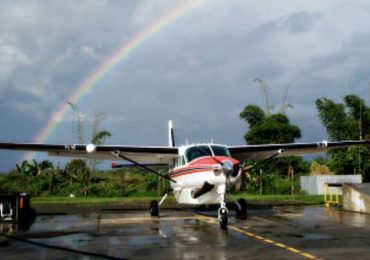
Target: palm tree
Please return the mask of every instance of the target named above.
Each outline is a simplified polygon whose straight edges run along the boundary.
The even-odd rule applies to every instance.
[[[106,130],[101,130],[103,131],[99,131],[95,133],[93,133],[92,139],[92,143],[98,145],[99,145],[103,144],[106,139],[111,136],[111,134],[110,132]]]
[[[21,165],[16,164],[16,167],[19,174],[24,175],[29,175],[30,167],[29,163],[27,162],[29,161],[24,160]]]
[[[31,188],[33,193],[36,195],[40,193],[42,189],[41,182],[42,184],[42,178],[47,177],[49,177],[49,193],[51,192],[52,186],[52,173],[53,165],[50,161],[46,160],[43,161],[39,163],[34,159],[31,161],[33,162],[23,161],[20,167],[18,164],[16,166],[19,174],[31,177],[26,179]]]
[[[91,139],[91,143],[96,145],[100,145],[104,143],[106,139],[110,137],[111,133],[106,130],[99,130],[99,126],[105,118],[104,114],[100,114],[95,116],[92,126]],[[80,143],[84,143],[84,134],[83,119],[84,115],[79,111],[77,105],[71,102],[67,102],[71,108],[73,112],[74,118],[74,122],[76,130],[78,137]],[[88,162],[90,169],[81,171],[83,172],[83,176],[84,192],[86,196],[88,189],[90,184],[91,172],[96,172],[98,161],[96,160],[89,160]],[[67,174],[74,174],[73,172]],[[70,171],[67,169],[66,167],[66,171]],[[73,180],[71,177],[71,183]]]
[[[84,187],[83,188],[83,192],[85,196],[86,196],[88,192],[88,188],[90,177],[90,170],[85,161],[81,159],[72,159],[66,166],[66,174],[69,176],[70,180],[70,184],[79,179],[81,179]]]
[[[53,163],[47,160],[45,160],[38,164],[38,169],[40,173],[38,176],[43,175],[47,177],[48,179],[49,186],[48,189],[49,195],[50,195],[53,189],[54,177],[54,167]]]
[[[93,144],[98,145],[100,145],[104,143],[106,139],[110,137],[112,135],[109,131],[105,130],[98,130],[98,127],[101,122],[105,119],[104,115],[97,115],[93,123],[92,130],[92,136],[91,140]],[[88,172],[85,181],[85,188],[89,187],[91,179],[91,172],[94,173],[97,171],[97,167],[99,163],[99,161],[95,159],[91,159],[93,160],[90,160],[89,164],[91,171]]]

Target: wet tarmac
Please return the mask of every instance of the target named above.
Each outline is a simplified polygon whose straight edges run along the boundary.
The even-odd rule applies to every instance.
[[[145,210],[133,211],[129,210],[86,214],[52,215],[39,215],[26,232],[11,224],[0,224],[0,259],[65,259],[180,259],[334,259],[365,259],[370,258],[370,215],[361,214],[319,207],[294,207],[291,206],[249,210],[248,220],[240,220],[230,216],[230,224],[227,231],[220,230],[215,211],[177,210],[162,210],[160,218],[150,218]]]

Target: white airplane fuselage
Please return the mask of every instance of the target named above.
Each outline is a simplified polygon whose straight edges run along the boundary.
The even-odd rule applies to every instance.
[[[231,157],[226,147],[225,146],[209,144],[204,144],[200,145],[193,145],[181,147],[179,150],[179,156],[174,167],[170,170],[169,177],[177,183],[171,182],[171,187],[178,203],[199,205],[204,204],[219,204],[226,191],[226,185],[231,184],[236,184],[240,179],[240,172],[232,173],[226,175],[222,165],[224,162],[228,162],[230,166],[238,165],[239,161]]]

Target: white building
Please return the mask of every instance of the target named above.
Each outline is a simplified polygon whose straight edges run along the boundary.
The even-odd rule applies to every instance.
[[[323,195],[324,193],[324,184],[327,183],[362,183],[362,176],[360,175],[322,175],[318,176],[301,176],[300,179],[301,190],[306,192],[307,194],[312,195]],[[342,190],[340,188],[339,194],[341,195],[342,194]]]

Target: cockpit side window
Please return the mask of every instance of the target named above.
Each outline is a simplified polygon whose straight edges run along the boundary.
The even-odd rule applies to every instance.
[[[212,145],[211,147],[215,156],[225,156],[229,157],[231,156],[229,150],[225,147],[224,146]]]
[[[212,153],[209,147],[210,146],[201,145],[199,146],[195,146],[191,147],[186,150],[186,157],[188,161],[189,162],[190,162],[198,158],[206,156],[212,156]]]

